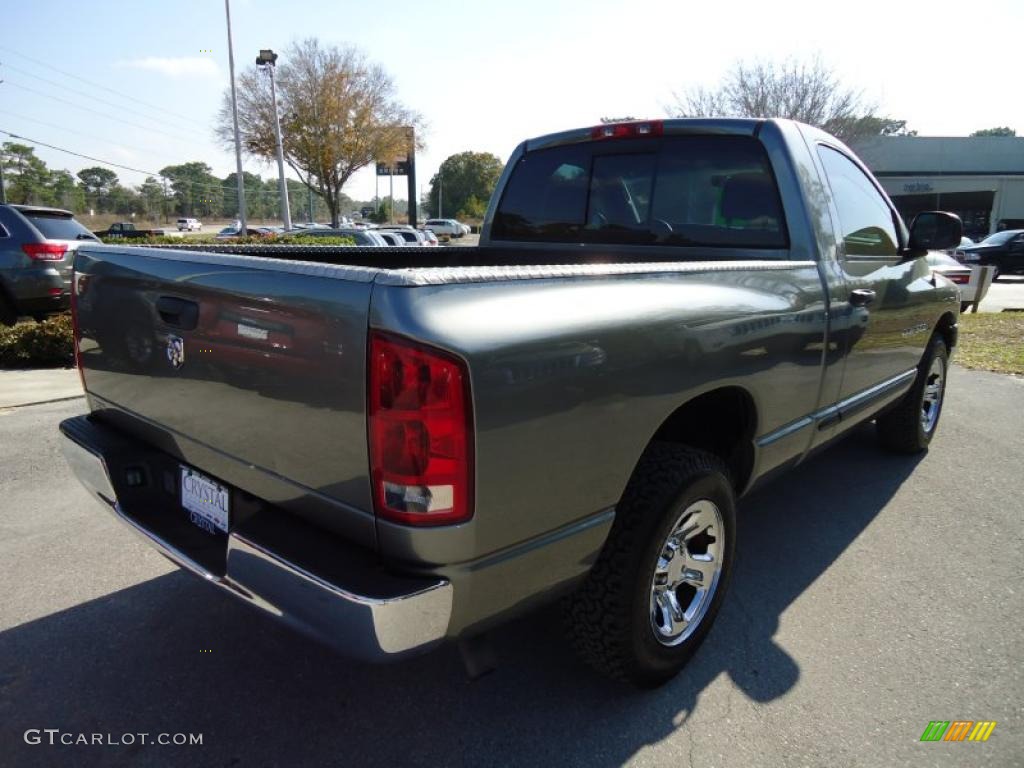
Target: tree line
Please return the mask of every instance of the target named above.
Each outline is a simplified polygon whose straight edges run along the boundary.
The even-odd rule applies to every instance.
[[[6,141],[0,148],[7,202],[17,204],[51,206],[70,210],[77,215],[96,214],[113,214],[126,217],[136,216],[153,221],[184,217],[234,219],[238,214],[237,173],[218,178],[208,164],[198,161],[168,166],[162,169],[159,177],[149,176],[139,185],[124,183],[115,171],[101,166],[87,167],[74,174],[64,169],[52,169],[36,154],[33,146]],[[278,183],[276,178],[243,172],[247,215],[255,219],[278,219],[280,210]],[[322,221],[330,217],[326,203],[300,182],[288,179],[289,204],[296,222],[307,220],[312,202],[312,219]],[[343,195],[340,201],[346,213],[363,205]]]

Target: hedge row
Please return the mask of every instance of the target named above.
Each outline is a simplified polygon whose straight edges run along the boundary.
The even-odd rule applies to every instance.
[[[0,368],[59,367],[74,365],[72,321],[69,312],[51,317],[42,322],[26,321],[11,327],[0,325]]]
[[[221,240],[212,235],[202,235],[189,237],[159,236],[127,239],[119,237],[104,237],[100,239],[105,243],[115,245],[196,245],[209,244],[226,245],[247,244],[270,245],[303,245],[348,246],[356,245],[354,239],[346,236],[277,235],[262,237],[250,236]]]

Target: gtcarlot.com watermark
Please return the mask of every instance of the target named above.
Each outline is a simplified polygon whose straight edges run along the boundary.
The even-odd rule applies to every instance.
[[[122,746],[145,745],[176,746],[194,746],[203,744],[203,734],[183,733],[159,733],[155,734],[146,732],[132,733],[79,733],[63,731],[59,729],[45,728],[47,729],[27,729],[23,736],[25,743],[30,745],[73,746]]]

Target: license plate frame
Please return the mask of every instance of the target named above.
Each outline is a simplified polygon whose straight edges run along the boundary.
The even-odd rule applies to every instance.
[[[230,488],[210,478],[192,467],[180,464],[179,485],[181,505],[192,523],[209,534],[218,535],[228,533],[231,519],[230,510]]]

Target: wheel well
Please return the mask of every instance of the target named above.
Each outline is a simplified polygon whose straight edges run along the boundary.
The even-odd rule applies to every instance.
[[[651,440],[681,444],[707,451],[720,457],[728,466],[733,486],[740,493],[746,486],[753,468],[753,438],[757,422],[756,408],[749,393],[738,387],[725,387],[705,393],[689,401],[674,411],[659,428]]]
[[[956,321],[955,316],[951,313],[945,313],[938,322],[935,331],[943,340],[947,349],[947,353],[951,352],[957,341]]]

